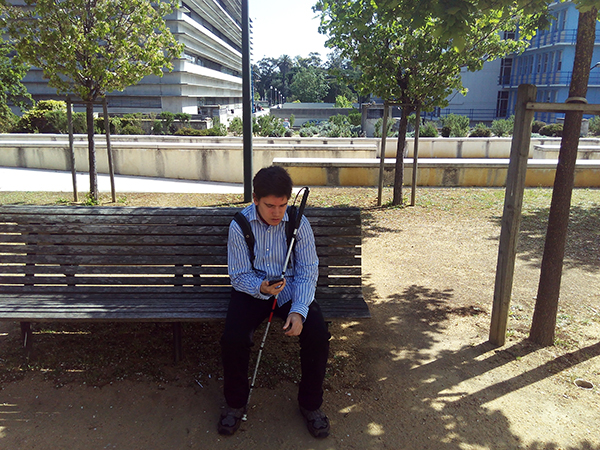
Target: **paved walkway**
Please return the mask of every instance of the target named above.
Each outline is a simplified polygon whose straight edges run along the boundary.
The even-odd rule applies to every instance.
[[[142,192],[165,193],[244,193],[243,184],[238,184],[180,180],[160,178],[115,175],[115,189],[117,193],[137,193]],[[61,192],[73,192],[72,176],[71,172],[46,170],[16,168],[0,167],[0,191],[38,191]],[[89,192],[89,173],[77,173],[77,188],[80,193]],[[110,177],[105,174],[98,174],[98,186],[100,192],[111,192]]]

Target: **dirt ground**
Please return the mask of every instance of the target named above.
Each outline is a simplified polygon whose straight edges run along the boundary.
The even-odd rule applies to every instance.
[[[216,433],[216,423],[223,398],[218,346],[221,323],[185,324],[185,360],[177,366],[171,363],[169,328],[153,324],[73,325],[36,325],[35,352],[27,361],[18,347],[19,324],[0,323],[0,449],[306,449],[464,449],[600,450],[600,191],[589,193],[576,209],[566,256],[555,346],[542,348],[527,340],[536,295],[544,240],[540,217],[547,214],[547,206],[530,208],[523,220],[516,268],[507,344],[497,349],[488,342],[502,209],[501,192],[471,195],[473,191],[456,190],[447,197],[440,191],[424,195],[416,208],[365,208],[363,215],[363,284],[372,319],[332,323],[331,351],[324,406],[333,427],[329,438],[315,441],[306,430],[296,405],[297,344],[280,335],[278,322],[272,327],[248,418],[235,436],[224,438]]]

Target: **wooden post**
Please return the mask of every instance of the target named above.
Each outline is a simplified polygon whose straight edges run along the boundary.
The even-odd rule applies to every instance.
[[[534,111],[525,109],[527,102],[533,102],[536,98],[537,88],[533,85],[519,85],[515,113],[515,121],[506,186],[506,191],[500,238],[493,304],[489,339],[492,344],[501,346],[505,343],[510,301],[512,286],[524,190]]]
[[[416,112],[415,134],[414,141],[413,161],[412,176],[411,197],[411,201],[410,206],[415,206],[416,198],[417,173],[418,159],[419,130],[420,128],[420,105],[417,105]]]
[[[382,133],[380,155],[379,180],[378,189],[378,193],[377,206],[381,206],[382,202],[383,181],[384,177],[384,172],[385,154],[386,146],[387,132],[388,112],[389,106],[387,101],[384,101],[384,107],[382,129]]]
[[[117,202],[116,201],[116,195],[114,175],[114,168],[112,154],[110,139],[110,124],[108,115],[107,102],[106,97],[104,97],[102,102],[103,106],[104,122],[106,138],[106,142],[108,159],[109,171],[111,187],[112,199],[113,203]]]
[[[73,188],[74,202],[78,202],[78,196],[76,174],[76,166],[74,148],[73,124],[72,119],[72,104],[70,96],[67,96],[66,100],[67,108],[68,129],[69,135],[69,143],[70,157]]]

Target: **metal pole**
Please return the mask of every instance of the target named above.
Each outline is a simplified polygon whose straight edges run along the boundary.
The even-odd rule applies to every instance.
[[[113,159],[112,154],[110,138],[110,124],[108,114],[106,97],[103,97],[103,106],[104,120],[106,139],[106,144],[108,157],[109,171],[111,187],[112,199],[113,203],[117,202],[116,201],[116,195],[114,173]]]
[[[67,96],[66,100],[67,106],[68,131],[69,133],[69,143],[70,157],[73,187],[74,202],[78,202],[78,196],[76,176],[76,166],[74,150],[73,122],[72,121],[72,104],[70,96]]]
[[[242,79],[243,87],[243,147],[244,169],[244,202],[248,202],[252,201],[253,153],[252,146],[252,109],[251,86],[251,70],[250,47],[249,24],[249,11],[248,0],[242,0],[242,63],[243,75]]]

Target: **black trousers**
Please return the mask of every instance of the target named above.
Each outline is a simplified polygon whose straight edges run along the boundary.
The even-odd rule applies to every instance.
[[[224,393],[227,404],[233,408],[242,408],[247,404],[250,387],[248,374],[250,355],[250,350],[253,345],[253,336],[256,329],[270,314],[273,300],[261,300],[244,293],[233,290],[228,310],[224,332],[221,341],[222,358],[224,370]],[[323,400],[323,383],[329,351],[330,334],[318,304],[313,301],[299,337],[301,365],[301,381],[299,386],[298,399],[300,406],[312,411],[321,407]],[[291,308],[291,301],[275,309],[275,315],[285,320]]]

